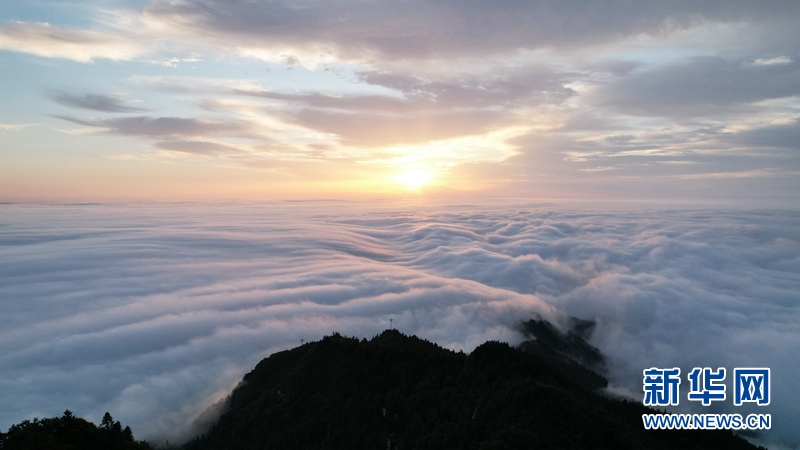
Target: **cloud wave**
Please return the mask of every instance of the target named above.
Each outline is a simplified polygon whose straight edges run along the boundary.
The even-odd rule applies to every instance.
[[[800,436],[789,424],[798,421],[800,396],[793,389],[800,367],[789,355],[800,352],[800,238],[797,211],[694,210],[572,207],[536,204],[457,205],[442,203],[287,202],[283,203],[193,204],[3,205],[0,239],[0,388],[3,392],[0,419],[4,427],[24,418],[56,414],[67,407],[96,420],[109,409],[144,436],[161,439],[186,433],[201,410],[223,397],[243,373],[268,354],[334,332],[369,337],[387,327],[390,317],[398,328],[453,348],[470,350],[488,338],[519,342],[518,321],[538,313],[558,323],[570,315],[599,322],[592,342],[613,359],[609,374],[618,390],[640,391],[641,369],[653,366],[771,367],[774,375],[773,431],[759,438],[797,446]]]

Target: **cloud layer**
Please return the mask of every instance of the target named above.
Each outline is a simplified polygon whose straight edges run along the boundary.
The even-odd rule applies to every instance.
[[[206,0],[202,1],[153,1],[145,11],[148,18],[194,34],[208,33],[218,39],[230,39],[242,46],[266,46],[329,51],[342,58],[355,58],[368,60],[479,57],[523,49],[584,47],[613,42],[621,38],[643,34],[656,34],[687,28],[708,22],[751,23],[778,21],[787,27],[789,18],[799,13],[796,5],[778,1],[755,5],[746,1],[728,2],[685,2],[629,1],[561,2],[541,1],[519,2],[506,0],[494,2],[490,9],[482,2],[444,1],[433,4],[416,0],[397,2],[304,1],[299,3]]]
[[[46,105],[10,90],[5,104],[31,109],[24,119],[7,107],[3,123],[37,123],[58,135],[72,133],[63,143],[52,137],[38,146],[53,155],[55,148],[76,152],[93,140],[97,159],[129,162],[103,168],[116,172],[104,181],[119,198],[130,198],[131,184],[168,163],[198,179],[207,179],[207,171],[222,168],[217,191],[240,192],[255,189],[236,185],[244,177],[250,186],[268,186],[257,194],[238,194],[235,198],[306,197],[309,189],[357,197],[365,191],[399,195],[410,191],[395,180],[424,170],[428,184],[411,190],[437,196],[461,195],[567,197],[785,198],[800,189],[800,160],[795,128],[800,114],[800,6],[787,1],[547,1],[418,1],[153,0],[129,3],[123,0],[105,8],[83,5],[80,13],[34,6],[26,13],[8,6],[10,21],[0,22],[0,49],[21,72],[8,75],[10,80],[33,80],[22,89],[48,92]],[[35,138],[29,133],[13,133],[5,147],[23,149]],[[75,199],[97,196],[77,181],[69,183]],[[24,176],[4,190],[32,195]],[[113,155],[106,154],[102,138],[115,142]],[[37,176],[52,176],[37,163]],[[263,178],[256,170],[281,176]]]
[[[611,358],[610,376],[619,391],[640,392],[642,369],[653,366],[772,367],[774,430],[758,438],[796,446],[800,439],[792,424],[800,420],[796,382],[800,367],[793,355],[800,353],[800,236],[796,228],[800,214],[792,211],[681,210],[614,207],[603,209],[535,204],[487,204],[290,202],[229,204],[1,205],[0,258],[0,388],[3,392],[0,417],[2,428],[27,417],[59,414],[65,407],[96,420],[108,409],[144,437],[179,438],[203,409],[222,397],[245,372],[267,354],[334,332],[367,337],[382,331],[391,317],[396,327],[452,348],[470,350],[488,338],[517,342],[522,338],[514,329],[518,321],[539,314],[560,323],[568,314],[599,322],[592,342]]]

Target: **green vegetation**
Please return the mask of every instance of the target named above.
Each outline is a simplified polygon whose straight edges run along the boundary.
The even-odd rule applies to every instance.
[[[638,403],[605,398],[591,389],[607,382],[586,367],[602,365],[602,356],[576,333],[563,334],[541,320],[524,323],[524,331],[533,339],[518,349],[499,342],[486,342],[468,355],[447,350],[429,342],[390,329],[369,341],[335,335],[266,357],[248,374],[229,397],[229,409],[205,435],[185,444],[183,450],[314,449],[676,449],[756,449],[752,445],[728,431],[644,430],[641,415],[654,412]]]
[[[114,421],[111,415],[106,412],[99,427],[84,419],[76,417],[67,409],[61,417],[27,420],[11,426],[7,433],[0,433],[0,449],[5,450],[152,450],[151,446],[146,441],[136,441],[129,426],[123,429],[119,421]]]

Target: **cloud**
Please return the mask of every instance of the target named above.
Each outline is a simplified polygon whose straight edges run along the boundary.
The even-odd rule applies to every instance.
[[[384,147],[395,145],[417,144],[469,136],[484,135],[500,128],[515,127],[519,121],[517,109],[548,105],[560,105],[577,93],[566,85],[576,74],[560,73],[541,67],[523,67],[482,76],[470,75],[424,79],[403,72],[365,71],[358,74],[360,82],[393,90],[397,95],[328,94],[319,92],[289,93],[264,89],[254,85],[228,80],[204,80],[169,77],[136,78],[136,82],[167,91],[221,96],[230,95],[267,100],[258,113],[274,117],[285,123],[340,137],[342,145]],[[206,109],[218,111],[221,101],[206,99],[200,102]]]
[[[12,384],[29,392],[9,401],[24,408],[54,407],[60,403],[78,404],[72,409],[101,414],[101,408],[112,409],[147,435],[168,433],[173,426],[186,426],[184,407],[194,408],[192,414],[219,391],[223,392],[261,357],[305,339],[316,339],[333,330],[366,336],[380,332],[391,315],[395,321],[451,347],[472,348],[487,338],[517,339],[513,329],[519,314],[554,314],[553,310],[532,296],[497,291],[473,282],[460,282],[384,263],[397,257],[378,240],[344,228],[304,221],[292,224],[285,220],[294,213],[294,204],[271,209],[268,229],[251,222],[244,234],[212,231],[162,233],[150,227],[162,212],[143,220],[140,237],[126,233],[104,237],[105,232],[76,235],[53,230],[13,236],[3,243],[12,246],[69,243],[59,260],[36,261],[36,255],[4,274],[6,299],[16,298],[32,288],[38,297],[25,305],[7,302],[0,351]],[[135,207],[99,227],[115,227],[144,212]],[[27,314],[44,307],[48,311],[35,319]],[[48,276],[40,279],[38,264]],[[61,385],[71,379],[72,389]]]
[[[8,124],[0,123],[0,130],[13,131],[18,131],[30,126],[32,125],[30,124]]]
[[[340,58],[374,61],[397,59],[426,59],[474,57],[513,52],[522,49],[591,47],[642,34],[662,34],[708,22],[735,23],[783,22],[787,26],[798,13],[797,6],[779,2],[757,5],[746,2],[641,2],[596,2],[500,1],[487,8],[481,2],[445,1],[433,3],[419,1],[358,3],[346,1],[324,2],[310,0],[301,3],[276,1],[262,2],[208,0],[203,2],[185,1],[176,2],[154,1],[144,11],[149,20],[195,35],[233,41],[241,48],[253,47],[274,50],[294,49],[307,53],[331,53]]]
[[[761,2],[758,6],[746,1],[676,2],[638,1],[555,2],[543,0],[524,2],[506,0],[495,2],[490,9],[482,2],[449,0],[433,3],[417,0],[399,2],[307,1],[300,2],[278,1],[252,2],[245,0],[151,0],[140,10],[127,9],[107,10],[95,18],[95,30],[56,26],[46,23],[10,22],[0,28],[0,48],[51,58],[64,58],[85,62],[101,58],[120,60],[146,55],[157,56],[164,62],[164,51],[234,53],[285,62],[290,66],[340,60],[393,64],[401,61],[481,58],[515,54],[521,50],[594,48],[645,35],[658,37],[711,24],[735,24],[748,26],[752,36],[775,48],[791,47],[796,40],[795,24],[800,12],[795,4],[779,1]],[[169,66],[182,59],[171,55],[165,58]]]
[[[779,64],[765,64],[755,65],[719,57],[698,57],[675,63],[636,71],[627,76],[621,77],[605,88],[601,87],[598,93],[598,101],[604,106],[629,114],[655,116],[704,116],[736,113],[734,107],[766,100],[800,95],[800,63],[788,60]]]
[[[461,186],[449,185],[457,193],[492,185],[493,195],[529,195],[540,191],[541,177],[550,177],[550,192],[570,196],[602,191],[625,195],[670,195],[676,191],[654,180],[683,179],[682,192],[707,192],[709,196],[766,193],[779,184],[739,182],[705,188],[715,174],[775,174],[794,171],[796,155],[757,143],[754,127],[785,122],[800,91],[796,42],[798,7],[790,3],[706,2],[501,2],[489,8],[478,2],[317,2],[185,1],[151,1],[140,10],[117,11],[114,20],[98,21],[87,30],[15,22],[7,26],[30,30],[30,36],[70,36],[72,32],[108,34],[146,46],[147,65],[155,61],[202,60],[206,66],[235,62],[262,65],[250,57],[265,59],[303,74],[290,84],[275,72],[245,79],[149,76],[128,77],[135,87],[171,93],[178,109],[161,117],[63,118],[99,131],[152,141],[161,150],[218,157],[263,147],[299,162],[287,170],[287,175],[304,178],[295,168],[305,162],[357,163],[378,171],[397,169],[410,161],[442,169],[443,184],[461,175]],[[58,99],[63,104],[114,113],[133,106],[111,100],[74,95]],[[512,148],[520,135],[541,146],[520,145],[516,154]],[[779,129],[783,142],[791,142],[791,130]],[[501,173],[513,163],[514,177]],[[733,143],[741,154],[731,158]],[[463,144],[463,152],[449,150]]]
[[[463,148],[460,157],[445,159],[432,157],[431,164],[453,164],[457,159],[474,160],[499,159],[508,154],[501,138],[491,136],[494,132],[508,134],[508,128],[526,127],[517,110],[544,104],[559,105],[576,93],[563,85],[570,75],[534,67],[524,67],[492,75],[424,80],[404,73],[364,72],[358,74],[363,83],[395,90],[396,94],[372,95],[348,93],[300,92],[285,92],[266,89],[254,84],[233,80],[172,77],[135,77],[133,82],[159,90],[197,96],[196,103],[206,111],[233,116],[229,121],[248,123],[257,120],[271,124],[272,129],[262,126],[257,128],[264,137],[283,142],[284,152],[331,160],[354,157],[361,161],[385,163],[401,154],[426,157],[436,154],[453,154],[449,148],[457,145]],[[76,123],[93,126],[106,126],[117,132],[122,128],[109,120],[91,121],[60,116]],[[296,137],[298,132],[315,141],[305,146],[286,137],[290,134]],[[315,145],[327,145],[329,150],[323,155],[311,147]],[[412,149],[400,146],[415,145]]]
[[[194,77],[172,76],[150,76],[134,75],[129,77],[129,81],[134,84],[158,91],[188,94],[201,94],[206,95],[213,94],[217,95],[240,91],[247,92],[254,92],[259,91],[261,85],[251,81],[232,78],[215,78],[195,76]]]
[[[502,120],[505,114],[489,111],[471,111],[455,113],[436,113],[405,115],[344,114],[310,109],[283,113],[286,120],[317,131],[334,134],[342,138],[344,144],[374,146],[381,146],[403,144],[416,144],[459,137],[484,134],[505,124]]]
[[[787,64],[793,62],[790,58],[783,56],[771,58],[759,58],[755,60],[753,64],[759,66],[766,66],[780,64]]]
[[[782,148],[795,150],[800,148],[800,118],[798,118],[786,123],[750,129],[731,134],[728,138],[729,142],[750,147],[761,148],[765,147],[770,148]],[[794,165],[794,160],[789,163]]]
[[[429,102],[439,107],[501,107],[532,106],[549,103],[562,103],[577,93],[565,85],[578,75],[574,73],[559,73],[543,67],[525,67],[512,69],[499,69],[490,75],[479,76],[441,77],[434,79],[422,79],[418,77],[401,73],[367,71],[359,73],[359,78],[368,84],[386,87],[400,92],[412,102]]]
[[[488,338],[518,342],[517,322],[538,313],[558,323],[570,315],[599,322],[591,341],[611,358],[610,375],[615,385],[637,393],[641,390],[641,369],[653,366],[720,367],[771,366],[776,397],[766,410],[775,417],[773,430],[760,438],[797,446],[800,438],[792,424],[800,418],[794,382],[800,374],[798,362],[784,356],[799,352],[800,237],[796,210],[657,209],[652,207],[562,206],[500,202],[457,205],[440,202],[405,205],[401,203],[281,202],[226,204],[4,205],[0,261],[0,389],[7,393],[0,401],[0,425],[5,427],[24,418],[58,414],[66,407],[97,421],[107,409],[142,436],[159,439],[180,437],[204,408],[221,399],[254,363],[271,353],[334,332],[368,338],[386,328],[390,317],[401,331],[416,334],[450,348],[470,350]]]
[[[56,115],[55,117],[85,126],[103,128],[105,132],[129,136],[139,136],[151,138],[201,137],[210,136],[227,136],[254,137],[256,127],[247,122],[235,120],[225,120],[193,118],[140,116],[108,119],[87,120],[65,116]]]
[[[215,156],[248,153],[240,147],[213,142],[201,141],[163,141],[155,144],[157,148],[183,153],[194,154],[200,154],[210,156]]]
[[[117,97],[105,95],[95,94],[76,95],[60,92],[55,92],[49,96],[55,102],[66,106],[103,112],[116,113],[133,113],[146,111],[145,109],[128,106],[125,101]]]
[[[125,36],[116,31],[100,31],[70,28],[54,26],[46,23],[11,22],[0,26],[0,49],[26,53],[49,58],[64,58],[86,63],[99,58],[105,58],[113,60],[127,60],[145,53],[149,50],[139,41]]]
[[[383,87],[396,91],[402,97],[358,96],[290,95],[238,90],[234,92],[307,105],[304,109],[287,109],[283,116],[302,126],[342,137],[344,144],[382,146],[402,144],[415,144],[476,135],[484,135],[492,131],[517,125],[516,109],[524,107],[533,107],[544,104],[561,104],[574,95],[576,91],[564,86],[571,74],[562,74],[540,68],[525,68],[511,71],[499,71],[491,76],[442,77],[424,80],[406,73],[368,71],[359,73],[360,80],[370,85]]]

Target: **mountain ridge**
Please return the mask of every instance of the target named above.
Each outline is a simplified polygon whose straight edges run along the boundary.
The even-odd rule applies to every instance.
[[[206,433],[182,445],[183,450],[266,449],[357,449],[361,448],[428,449],[596,448],[601,449],[757,449],[728,430],[643,430],[641,414],[657,412],[638,403],[601,396],[596,391],[608,383],[596,370],[603,367],[603,356],[582,337],[592,328],[589,323],[573,323],[570,330],[562,331],[540,318],[521,323],[521,330],[530,339],[516,348],[497,341],[485,342],[468,355],[395,330],[387,330],[369,340],[345,337],[337,334],[274,354],[258,363],[230,395],[228,409]]]

